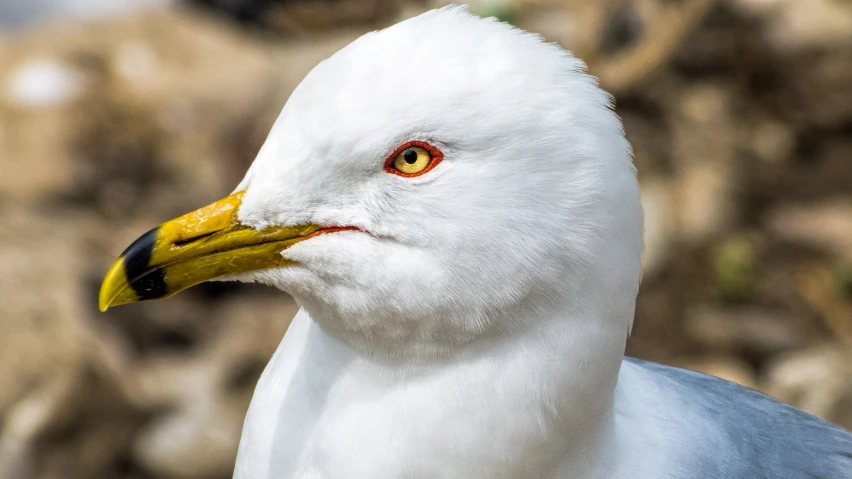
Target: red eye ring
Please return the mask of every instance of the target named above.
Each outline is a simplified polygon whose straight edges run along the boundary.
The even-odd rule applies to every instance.
[[[385,171],[399,176],[408,178],[420,176],[430,171],[441,162],[444,156],[440,150],[426,142],[414,140],[405,143],[394,150],[385,161],[384,167]],[[396,157],[405,150],[412,147],[418,147],[424,149],[430,154],[431,158],[430,162],[423,170],[416,173],[404,173],[393,167],[393,163]]]

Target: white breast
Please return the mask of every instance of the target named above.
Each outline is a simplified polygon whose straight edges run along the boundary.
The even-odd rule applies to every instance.
[[[555,364],[535,364],[535,358],[521,348],[507,346],[494,354],[449,364],[404,380],[371,362],[358,359],[348,347],[326,334],[301,310],[260,380],[246,419],[234,477],[238,479],[263,479],[295,477],[395,478],[440,477],[490,478],[509,477],[548,477],[560,471],[565,464],[573,464],[588,472],[585,462],[576,458],[606,439],[588,431],[564,431],[560,417],[573,414],[547,398],[558,392],[549,387],[548,374],[561,374]],[[581,445],[570,443],[570,437],[582,438]]]

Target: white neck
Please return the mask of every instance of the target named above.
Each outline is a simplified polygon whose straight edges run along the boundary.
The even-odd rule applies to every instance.
[[[242,468],[268,464],[270,477],[287,473],[314,472],[332,477],[383,477],[382,471],[409,471],[404,477],[530,477],[555,474],[586,478],[606,465],[588,463],[586,458],[608,456],[590,454],[590,449],[611,447],[614,443],[612,424],[613,397],[627,334],[626,319],[600,316],[612,313],[612,308],[591,310],[587,302],[584,315],[562,317],[544,312],[515,334],[472,342],[451,360],[421,367],[403,366],[363,355],[346,343],[330,335],[301,311],[259,384],[245,427],[237,473]],[[376,445],[362,448],[341,447],[348,443]],[[249,457],[266,451],[268,458]],[[272,434],[270,418],[278,418]],[[571,308],[551,308],[556,312]],[[565,438],[561,444],[553,438]],[[257,447],[268,442],[269,448]]]

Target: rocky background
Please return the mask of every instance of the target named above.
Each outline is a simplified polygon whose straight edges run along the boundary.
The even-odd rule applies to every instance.
[[[171,299],[97,312],[98,282],[116,255],[147,227],[228,194],[248,167],[287,96],[314,64],[361,34],[440,4],[425,0],[48,0],[37,2],[0,1],[0,478],[155,478],[202,479],[229,478],[243,416],[256,380],[296,308],[283,293],[259,286],[206,284]],[[614,96],[636,154],[647,218],[645,274],[628,354],[721,375],[852,429],[852,3],[846,0],[605,0],[589,1],[481,0],[471,6],[476,13],[500,17],[574,50]]]

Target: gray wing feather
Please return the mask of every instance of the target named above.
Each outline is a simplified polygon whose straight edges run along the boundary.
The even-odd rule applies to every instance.
[[[725,437],[726,450],[709,452],[695,466],[708,478],[790,479],[807,478],[830,479],[852,479],[852,433],[828,422],[758,392],[712,376],[630,358],[624,359],[656,375],[659,381],[666,383],[665,387],[677,390],[678,394],[689,399],[690,408],[700,409],[700,415],[719,426]]]

